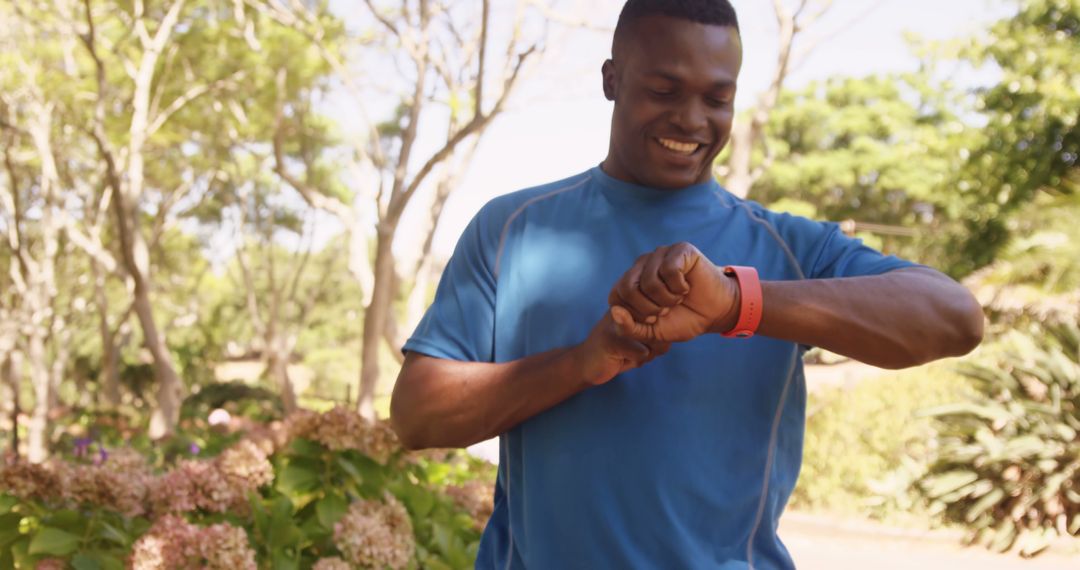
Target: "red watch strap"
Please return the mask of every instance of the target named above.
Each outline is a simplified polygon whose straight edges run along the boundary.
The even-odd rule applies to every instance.
[[[744,266],[725,266],[722,271],[727,275],[733,276],[739,285],[741,300],[737,323],[731,330],[721,335],[730,338],[748,338],[754,335],[761,321],[763,302],[762,292],[759,278],[756,268]]]

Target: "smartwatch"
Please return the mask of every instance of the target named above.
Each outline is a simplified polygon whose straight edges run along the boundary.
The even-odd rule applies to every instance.
[[[723,268],[724,274],[735,279],[739,286],[741,301],[737,321],[733,328],[725,333],[721,333],[723,337],[732,338],[749,338],[754,335],[760,323],[762,314],[762,292],[759,278],[756,268],[744,266],[727,266]]]

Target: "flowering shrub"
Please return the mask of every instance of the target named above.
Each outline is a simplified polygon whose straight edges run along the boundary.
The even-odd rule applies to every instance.
[[[82,568],[158,570],[198,568],[316,568],[326,570],[363,567],[394,568],[468,568],[474,563],[480,530],[491,511],[493,468],[455,451],[405,453],[386,424],[367,422],[350,410],[338,408],[322,414],[302,411],[283,421],[261,424],[233,417],[224,435],[236,441],[215,457],[184,458],[164,470],[151,468],[143,453],[77,441],[84,449],[39,466],[11,456],[0,462],[0,568]]]
[[[362,500],[352,503],[346,513],[334,526],[334,542],[349,562],[362,567],[389,568],[393,570],[403,570],[413,558],[415,543],[411,523],[405,507],[387,492],[384,501]]]
[[[203,527],[196,526],[175,515],[166,515],[158,520],[150,529],[135,542],[127,566],[133,570],[157,570],[165,568],[204,568],[208,570],[256,570],[255,554],[243,529],[224,523]]]

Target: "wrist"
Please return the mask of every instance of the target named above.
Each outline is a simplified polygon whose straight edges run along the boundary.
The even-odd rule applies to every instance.
[[[734,283],[734,289],[738,292],[730,297],[735,300],[733,307],[734,318],[723,324],[727,327],[721,331],[722,336],[729,338],[750,338],[755,334],[761,321],[763,308],[763,298],[760,280],[756,269],[752,267],[740,266],[728,266],[723,269],[724,274]]]
[[[594,356],[596,351],[587,340],[567,349],[562,356],[568,363],[573,373],[566,376],[572,379],[572,383],[577,387],[585,388],[601,384],[610,379],[604,377],[605,371],[602,363],[598,364],[598,359]]]
[[[710,328],[710,332],[721,334],[725,333],[733,329],[737,323],[739,318],[742,299],[742,293],[738,283],[734,276],[726,274],[722,272],[720,281],[721,285],[724,289],[724,297],[729,298],[732,300],[725,313],[714,320]]]

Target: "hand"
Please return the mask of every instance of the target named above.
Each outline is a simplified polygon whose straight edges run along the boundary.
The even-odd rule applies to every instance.
[[[638,258],[634,265],[618,280],[608,296],[613,320],[634,339],[643,342],[680,342],[690,340],[708,332],[724,332],[735,326],[740,299],[740,293],[736,280],[723,274],[722,269],[713,264],[693,245],[683,242],[668,246],[661,247]]]
[[[628,335],[628,331],[613,320],[610,309],[594,327],[585,341],[574,349],[580,361],[579,367],[588,383],[596,385],[606,383],[619,374],[641,366],[668,352],[671,343],[661,342],[649,342],[634,340]]]

